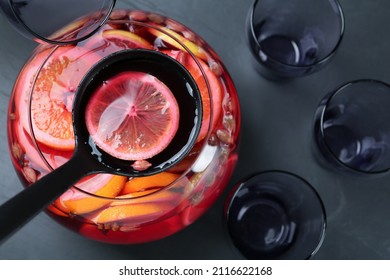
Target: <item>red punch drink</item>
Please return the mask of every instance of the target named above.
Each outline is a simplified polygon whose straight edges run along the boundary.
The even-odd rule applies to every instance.
[[[77,45],[57,46],[42,45],[37,48],[20,73],[15,85],[9,107],[8,133],[11,158],[23,184],[27,187],[69,160],[75,148],[75,139],[72,122],[72,109],[75,93],[84,76],[100,61],[110,55],[126,50],[146,50],[159,53],[183,66],[196,83],[202,102],[202,117],[198,134],[189,153],[175,165],[156,174],[142,177],[130,177],[107,174],[90,175],[84,178],[54,201],[46,211],[56,220],[86,237],[104,242],[125,244],[147,242],[168,236],[188,226],[206,211],[219,196],[228,182],[237,161],[237,145],[240,126],[240,116],[238,98],[232,80],[217,55],[198,35],[174,20],[155,14],[138,11],[117,10],[113,13],[110,20],[93,36]],[[158,76],[145,71],[132,71],[124,70],[103,81],[91,98],[85,111],[86,126],[96,145],[117,159],[134,161],[135,169],[148,169],[149,159],[162,151],[171,149],[173,139],[184,134],[180,122],[186,109],[172,93],[172,88]],[[77,22],[59,32],[72,36],[79,28]],[[153,72],[164,74],[165,69],[161,67]]]

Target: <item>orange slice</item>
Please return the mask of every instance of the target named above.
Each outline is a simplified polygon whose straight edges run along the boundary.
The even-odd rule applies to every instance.
[[[179,178],[179,175],[177,174],[172,173],[168,172],[162,172],[157,174],[149,176],[143,177],[135,177],[130,179],[125,185],[125,186],[122,191],[123,194],[127,194],[136,192],[140,192],[151,189],[165,187],[167,186]]]
[[[110,204],[111,207],[116,206],[131,205],[135,204],[152,203],[170,203],[173,205],[180,200],[180,196],[186,195],[183,187],[181,193],[178,189],[170,190],[163,190],[160,188],[155,189],[151,189],[144,191],[134,192],[129,194],[118,196],[115,201]]]
[[[134,33],[128,31],[115,29],[111,29],[113,30],[106,30],[102,32],[102,37],[106,40],[123,49],[129,49],[127,48],[133,49],[138,48],[149,49],[153,49],[152,45],[147,41],[141,37]]]
[[[150,189],[143,191],[139,191],[126,194],[118,196],[118,200],[114,202],[113,202],[110,204],[114,206],[118,205],[129,204],[129,199],[140,198],[138,197],[143,197],[156,192],[162,188],[152,188],[154,189]],[[122,193],[124,193],[123,190]]]
[[[163,31],[153,28],[148,28],[149,32],[159,39],[180,50],[186,51],[186,49],[179,43],[177,41],[181,42],[184,45],[196,56],[206,61],[207,61],[207,54],[205,50],[200,46],[198,45],[186,38],[174,31],[166,27],[157,27]]]
[[[211,91],[212,100],[211,101],[210,96],[206,81],[201,70],[195,60],[187,53],[180,51],[171,50],[169,51],[164,51],[164,53],[174,58],[180,62],[190,73],[194,79],[198,87],[201,94],[202,101],[203,107],[203,114],[201,130],[198,138],[198,142],[205,138],[207,134],[210,125],[211,107],[213,111],[213,115],[211,123],[212,129],[216,126],[218,121],[220,118],[222,110],[222,87],[221,83],[215,74],[211,70],[207,65],[207,64],[200,60],[198,60],[199,63],[204,72],[209,84]]]
[[[121,205],[117,206],[109,207],[101,211],[94,217],[91,220],[98,224],[125,223],[143,223],[151,221],[167,213],[170,209],[170,207],[163,203],[135,203],[137,204],[125,205]]]
[[[120,193],[128,177],[106,174],[94,175],[90,178],[77,185],[79,188],[89,192],[90,193],[101,197],[95,197],[92,195],[88,195],[74,188],[70,189],[57,199],[54,204],[61,210],[68,213],[81,215],[82,214],[88,213],[98,209],[112,202],[112,200],[107,198],[114,198]]]
[[[31,104],[31,116],[35,136],[38,141],[54,149],[69,151],[74,149],[74,135],[72,121],[72,103],[75,92],[79,83],[90,67],[100,59],[100,57],[80,47],[60,47],[56,51],[46,62],[37,77],[36,84],[34,85]]]
[[[156,219],[171,211],[180,205],[189,194],[193,187],[187,178],[183,177],[183,179],[178,186],[167,189],[151,189],[143,191],[130,193],[125,195],[117,196],[115,200],[105,207],[88,215],[88,219],[98,224],[125,226],[129,224],[145,223]]]

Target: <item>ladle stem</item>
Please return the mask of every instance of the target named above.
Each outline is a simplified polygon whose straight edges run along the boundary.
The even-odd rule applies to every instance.
[[[9,237],[40,212],[83,177],[91,173],[88,167],[80,157],[74,155],[68,162],[46,175],[0,206],[0,245]]]

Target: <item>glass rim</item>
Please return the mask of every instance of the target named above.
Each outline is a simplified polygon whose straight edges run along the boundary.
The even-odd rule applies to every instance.
[[[374,79],[357,79],[343,84],[323,97],[317,109],[315,116],[315,127],[317,142],[323,143],[320,148],[321,149],[325,148],[327,152],[329,152],[331,156],[340,166],[358,174],[367,175],[382,174],[386,173],[390,171],[390,165],[388,168],[376,171],[367,171],[356,168],[342,162],[334,152],[326,140],[325,136],[326,134],[324,124],[324,120],[325,114],[333,98],[343,93],[343,90],[351,86],[356,85],[361,83],[382,85],[390,90],[390,84],[380,80]]]
[[[233,198],[240,190],[244,185],[254,178],[259,177],[265,175],[276,175],[280,174],[285,175],[289,177],[294,178],[303,183],[303,185],[307,187],[310,192],[316,197],[322,213],[322,227],[320,232],[318,241],[316,246],[308,255],[305,259],[309,259],[317,253],[321,247],[325,239],[327,226],[328,225],[326,209],[325,205],[318,191],[314,187],[314,186],[301,176],[289,171],[278,169],[272,169],[268,170],[262,171],[252,173],[239,181],[236,185],[230,192],[226,200],[225,209],[225,227],[228,228],[228,224],[227,222],[229,215],[229,211],[232,204]],[[240,251],[237,247],[236,250]]]
[[[141,198],[154,195],[163,191],[168,190],[172,187],[175,187],[177,183],[186,178],[186,175],[193,171],[194,166],[199,158],[202,154],[202,152],[208,144],[209,140],[211,137],[213,113],[213,107],[211,101],[210,106],[210,118],[208,124],[207,134],[203,140],[201,140],[202,145],[199,153],[193,160],[192,164],[180,174],[178,178],[168,185],[155,192],[137,197],[125,198],[121,198],[101,196],[87,191],[74,185],[70,189],[74,188],[78,191],[92,197],[115,201],[135,200]],[[46,58],[42,62],[37,69],[36,73],[32,81],[32,86],[29,92],[28,110],[29,128],[34,146],[48,169],[47,172],[51,172],[55,169],[44,154],[36,137],[32,121],[31,109],[32,97],[35,86],[42,70],[48,61],[54,54],[58,48],[62,47],[62,45],[54,45],[52,51],[51,49]],[[196,64],[199,69],[206,84],[209,98],[212,101],[211,86],[205,71],[199,61],[200,59],[183,43],[174,36],[173,36],[166,31],[154,25],[129,19],[130,20],[112,20],[116,22],[129,22],[149,28],[153,28],[163,33],[181,45],[185,51],[189,54]],[[191,147],[193,148],[198,143],[196,143]],[[34,57],[38,53],[33,53]]]
[[[249,18],[250,35],[255,40],[253,40],[259,49],[267,55],[267,59],[271,60],[274,63],[282,66],[286,66],[297,69],[303,69],[312,67],[317,65],[321,65],[327,63],[334,55],[341,44],[342,40],[344,36],[345,28],[345,18],[343,10],[341,5],[338,0],[330,0],[335,3],[340,15],[340,24],[341,22],[339,33],[339,37],[337,42],[331,51],[325,56],[321,59],[313,63],[305,65],[296,65],[292,64],[284,63],[276,59],[272,56],[265,52],[264,51],[260,43],[255,39],[256,37],[254,29],[253,21],[254,17],[254,11],[257,5],[261,0],[254,0],[251,5],[248,20]]]
[[[107,21],[109,19],[112,12],[115,6],[117,0],[110,0],[111,3],[107,11],[107,14],[103,17],[98,26],[89,32],[85,35],[79,38],[67,41],[55,40],[47,38],[37,33],[30,28],[21,18],[15,11],[11,2],[13,0],[8,0],[9,6],[10,4],[10,9],[15,19],[22,27],[32,38],[33,40],[38,42],[39,43],[46,43],[54,45],[67,45],[74,44],[78,42],[82,41],[90,37],[98,31]]]

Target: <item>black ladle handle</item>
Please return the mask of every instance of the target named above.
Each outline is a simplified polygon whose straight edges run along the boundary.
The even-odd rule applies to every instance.
[[[57,198],[75,184],[83,177],[91,173],[91,172],[87,165],[76,153],[68,162],[43,177],[35,183],[31,185],[15,196],[0,206],[0,244],[3,242],[31,219],[48,206]]]

